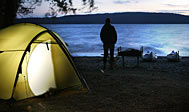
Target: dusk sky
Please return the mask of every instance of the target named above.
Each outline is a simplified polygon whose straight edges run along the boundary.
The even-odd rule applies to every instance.
[[[181,14],[185,15],[189,15],[189,0],[95,0],[95,6],[99,7],[91,13],[105,13],[122,12],[164,12]],[[49,11],[48,10],[49,5],[47,2],[43,2],[41,6],[40,6],[35,9],[33,14],[30,14],[30,16],[44,16],[45,13]],[[82,4],[81,0],[73,0],[73,5],[78,8],[80,8],[82,7],[81,3]],[[77,11],[77,14],[88,14],[86,10],[80,10],[82,11]],[[58,15],[61,16],[63,15]]]

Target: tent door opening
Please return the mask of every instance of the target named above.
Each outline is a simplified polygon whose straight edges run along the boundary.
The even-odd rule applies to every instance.
[[[56,88],[56,86],[54,72],[52,57],[51,52],[51,44],[47,44],[41,43],[37,45],[31,53],[30,58],[28,62],[27,70],[28,74],[28,82],[31,89],[35,96],[36,95],[40,95],[46,92],[51,88]]]

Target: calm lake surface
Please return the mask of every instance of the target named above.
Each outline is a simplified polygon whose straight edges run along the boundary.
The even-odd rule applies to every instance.
[[[176,51],[180,50],[179,51],[181,56],[189,56],[189,24],[113,24],[116,29],[118,36],[118,38],[115,50],[115,54],[117,54],[117,48],[121,46],[123,47],[134,48],[139,49],[142,45],[144,48],[144,53],[148,52],[146,51],[151,51],[155,52],[159,56],[165,56],[173,50]],[[103,25],[104,24],[44,24],[41,26],[44,26],[57,33],[62,37],[64,41],[68,43],[69,47],[68,45],[69,50],[73,56],[103,56],[100,54],[103,54],[103,50],[102,43],[100,39],[100,31]]]

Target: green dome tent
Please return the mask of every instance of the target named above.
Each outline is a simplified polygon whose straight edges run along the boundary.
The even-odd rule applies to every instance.
[[[88,89],[87,85],[84,80],[79,74],[75,67],[65,43],[57,34],[43,27],[34,24],[26,23],[21,23],[8,27],[4,29],[0,30],[0,99],[9,99],[13,98],[19,100],[35,96],[41,95],[47,92],[52,88],[61,89],[80,89],[84,90]]]

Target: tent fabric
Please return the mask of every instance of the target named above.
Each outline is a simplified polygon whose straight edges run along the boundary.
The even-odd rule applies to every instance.
[[[75,67],[65,43],[57,33],[50,31],[43,27],[34,24],[26,23],[21,23],[23,24],[18,24],[8,27],[4,29],[0,30],[0,90],[0,99],[8,99],[13,98],[17,100],[23,99],[43,94],[48,91],[52,88],[60,89],[75,88],[80,89],[87,86],[83,78],[80,76]]]
[[[45,30],[48,30],[40,26],[32,24],[28,24],[26,23],[24,24],[17,24],[10,27],[5,28],[0,31],[0,49],[1,51],[16,50],[25,50],[25,49],[29,43],[36,35]]]

